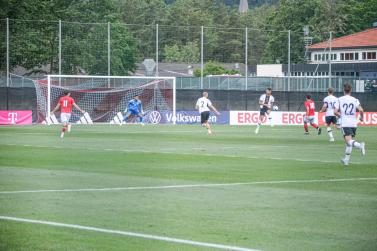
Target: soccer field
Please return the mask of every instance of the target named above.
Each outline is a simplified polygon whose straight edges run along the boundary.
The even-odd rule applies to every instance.
[[[205,130],[198,125],[156,126],[113,126],[107,125],[79,126],[73,125],[73,131],[60,140],[60,126],[0,127],[0,250],[358,250],[377,250],[377,127],[359,127],[357,139],[366,142],[367,154],[363,158],[358,150],[354,148],[349,167],[345,167],[339,162],[344,154],[344,145],[340,132],[335,132],[336,143],[329,143],[326,131],[319,137],[313,129],[310,136],[304,136],[302,127],[262,127],[258,136],[253,133],[254,127],[214,126],[214,135],[208,137]]]

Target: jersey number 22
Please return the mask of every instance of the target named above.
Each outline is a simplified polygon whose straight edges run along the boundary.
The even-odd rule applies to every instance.
[[[354,111],[354,107],[355,108],[353,103],[348,104],[346,103],[344,104],[343,105],[345,115],[355,115]]]

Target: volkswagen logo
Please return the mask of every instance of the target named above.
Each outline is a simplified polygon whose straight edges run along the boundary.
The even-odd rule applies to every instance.
[[[149,122],[153,124],[159,124],[161,120],[161,114],[157,111],[152,111],[151,113],[150,111],[149,118]]]

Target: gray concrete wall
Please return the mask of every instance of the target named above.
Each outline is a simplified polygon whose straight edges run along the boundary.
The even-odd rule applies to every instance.
[[[36,111],[37,103],[36,93],[35,88],[28,87],[20,88],[10,88],[2,87],[0,90],[0,110],[33,110],[33,121],[36,121],[37,117]]]

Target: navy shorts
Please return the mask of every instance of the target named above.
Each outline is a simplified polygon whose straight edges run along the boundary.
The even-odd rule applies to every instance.
[[[209,119],[210,113],[209,111],[205,111],[201,113],[201,124],[206,123]]]
[[[326,116],[325,119],[326,124],[328,125],[333,124],[335,125],[337,123],[337,119],[336,116]]]
[[[354,127],[342,127],[342,130],[343,136],[350,136],[355,137],[356,135],[356,129],[358,128]]]
[[[260,110],[260,115],[264,116],[267,112],[268,114],[269,108],[267,106],[263,106]]]

